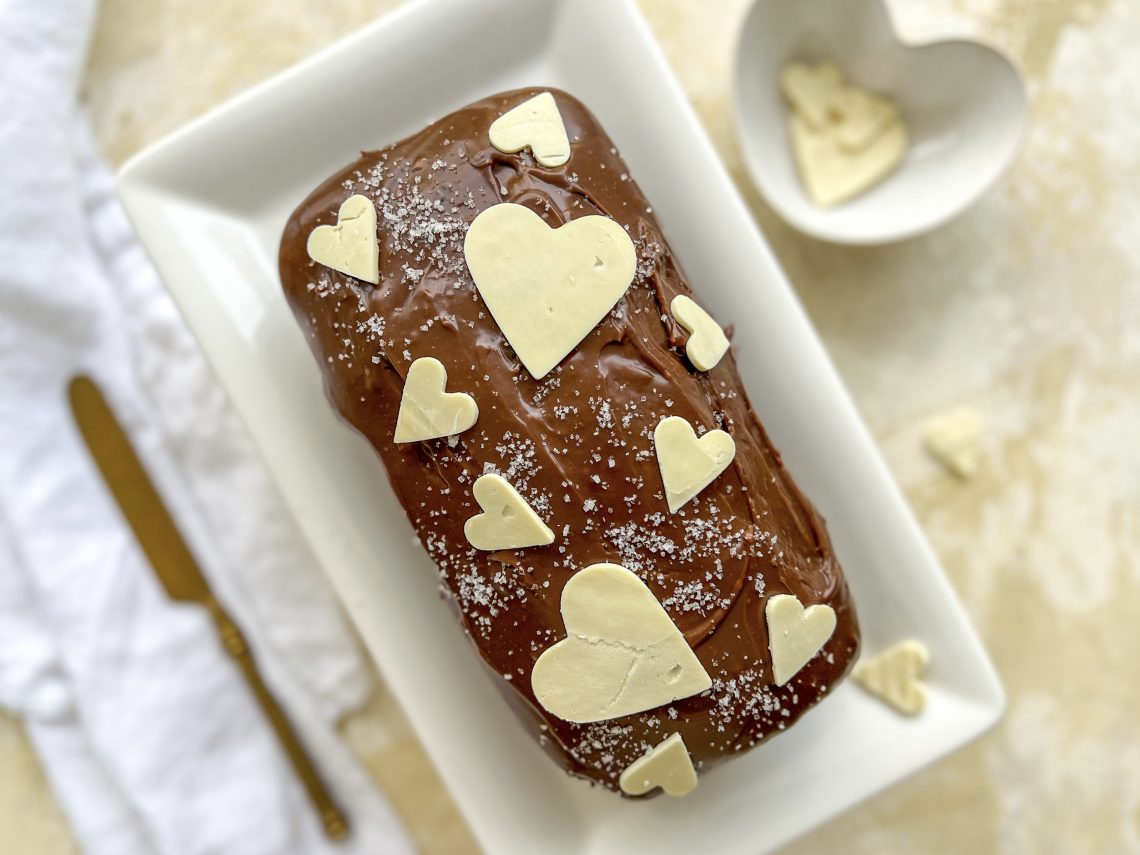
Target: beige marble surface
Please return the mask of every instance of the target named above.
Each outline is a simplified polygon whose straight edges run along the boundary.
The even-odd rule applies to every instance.
[[[1140,2],[1125,0],[895,0],[891,9],[908,35],[970,30],[1003,45],[1026,69],[1033,101],[1033,122],[1019,161],[1006,182],[969,213],[931,236],[884,248],[846,249],[804,238],[780,222],[747,185],[733,137],[728,102],[731,47],[748,0],[639,0],[681,81],[783,263],[1002,673],[1011,703],[1004,722],[982,740],[800,840],[790,853],[1140,853],[1140,476],[1140,59]],[[100,142],[116,162],[210,106],[399,4],[390,0],[105,0],[86,86]],[[471,840],[391,699],[383,697],[346,725],[346,734],[408,821],[425,852],[470,852]],[[0,850],[36,855],[73,851],[66,829],[17,722],[0,716]],[[919,431],[926,418],[963,403],[985,417],[980,475],[963,483],[922,454]]]

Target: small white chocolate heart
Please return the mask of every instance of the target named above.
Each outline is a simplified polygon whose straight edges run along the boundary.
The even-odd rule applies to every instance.
[[[460,392],[449,393],[445,391],[447,379],[446,369],[439,361],[431,357],[415,359],[407,371],[394,436],[395,443],[407,443],[449,436],[465,431],[474,425],[478,417],[478,407],[472,395]]]
[[[860,151],[900,119],[898,110],[894,103],[883,96],[856,86],[841,86],[832,93],[830,110],[838,126],[838,141],[848,151]]]
[[[729,342],[722,329],[710,315],[690,298],[679,294],[671,301],[670,310],[680,325],[690,333],[686,345],[686,354],[694,366],[701,371],[709,371],[719,362],[729,347]]]
[[[634,573],[616,564],[602,563],[589,566],[573,575],[562,590],[561,609],[568,637],[544,651],[534,665],[530,681],[538,702],[551,713],[570,722],[587,723],[610,719],[654,708],[707,690],[712,680],[682,635],[647,586]]]
[[[673,513],[694,498],[730,465],[735,455],[735,444],[731,436],[723,430],[710,430],[698,439],[692,426],[683,417],[671,416],[661,421],[654,431],[654,444],[669,509]]]
[[[619,785],[624,792],[631,795],[643,795],[658,786],[667,794],[671,796],[684,796],[696,788],[698,780],[691,758],[680,733],[674,733],[624,770],[619,777]]]
[[[765,608],[773,673],[776,685],[783,686],[817,654],[833,633],[836,626],[836,615],[830,606],[818,604],[805,608],[794,595],[780,594],[770,597]]]
[[[564,165],[570,158],[570,144],[559,109],[551,92],[543,92],[518,105],[495,120],[490,126],[489,137],[493,147],[505,153],[516,153],[529,146],[537,162],[546,167],[558,167]]]
[[[811,127],[817,129],[823,128],[828,122],[828,113],[834,92],[843,82],[843,72],[834,62],[824,61],[813,66],[802,62],[790,62],[782,69],[779,79],[781,90],[796,112],[804,117]]]
[[[868,659],[861,660],[852,672],[853,679],[870,693],[879,698],[902,714],[914,716],[921,712],[926,702],[926,689],[918,678],[929,664],[929,653],[925,645],[916,640],[907,640],[898,643]]]
[[[379,259],[376,210],[371,200],[365,195],[353,195],[343,202],[339,209],[337,225],[318,225],[310,234],[307,241],[307,251],[310,258],[317,263],[362,280],[375,284],[379,284]]]
[[[959,406],[926,420],[922,428],[922,439],[925,450],[951,472],[960,478],[967,479],[976,474],[979,462],[979,441],[983,425],[982,415],[969,406]]]
[[[534,378],[543,378],[600,322],[630,286],[636,269],[636,250],[624,229],[608,217],[589,215],[552,230],[536,213],[521,205],[501,203],[484,210],[469,227],[464,244],[465,259],[478,290],[502,332]]]
[[[486,474],[477,479],[473,488],[473,496],[484,512],[467,519],[464,528],[464,533],[470,544],[479,550],[488,551],[523,548],[551,544],[554,539],[553,533],[512,485],[498,474]]]
[[[841,144],[838,131],[830,128],[815,131],[799,113],[791,116],[791,133],[794,154],[809,195],[815,203],[823,207],[830,207],[853,198],[878,183],[902,161],[908,148],[908,135],[904,124],[900,121],[893,122],[872,141],[859,151],[849,151]]]

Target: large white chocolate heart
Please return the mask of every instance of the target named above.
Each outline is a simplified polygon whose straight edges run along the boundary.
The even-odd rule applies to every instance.
[[[817,654],[833,633],[836,626],[836,616],[832,607],[822,604],[813,605],[805,609],[801,602],[793,595],[779,594],[769,598],[766,607],[766,615],[773,672],[776,685],[784,685]]]
[[[926,690],[919,678],[929,663],[929,653],[924,644],[915,640],[906,640],[898,643],[870,658],[861,660],[852,672],[853,679],[870,693],[905,715],[917,715],[924,708],[926,701]]]
[[[686,343],[686,354],[694,366],[701,371],[709,371],[719,362],[729,347],[728,340],[719,324],[703,309],[690,298],[684,295],[678,295],[671,301],[670,310],[680,325],[688,331],[690,337]]]
[[[672,416],[661,421],[654,431],[655,450],[670,512],[674,513],[686,503],[694,498],[731,464],[735,454],[735,445],[731,436],[723,430],[710,430],[698,439],[692,426],[682,417]]]
[[[698,780],[692,761],[681,734],[675,733],[653,748],[646,754],[633,762],[619,776],[619,785],[623,791],[631,795],[642,795],[659,786],[669,796],[684,796],[696,788]]]
[[[529,146],[537,162],[546,167],[558,167],[564,165],[570,158],[570,144],[559,109],[551,92],[543,92],[518,105],[495,120],[490,126],[489,137],[493,147],[505,153],[516,153]]]
[[[553,533],[511,484],[498,474],[487,474],[478,478],[473,487],[473,496],[484,511],[468,519],[464,526],[465,536],[474,548],[486,551],[516,549],[549,544],[555,539]]]
[[[712,680],[671,619],[646,585],[634,573],[616,564],[602,563],[589,566],[573,575],[562,590],[561,609],[568,637],[544,651],[533,666],[531,686],[539,703],[552,714],[570,722],[587,723],[610,719],[654,708],[707,690]]]
[[[363,195],[353,195],[343,202],[339,209],[337,225],[318,225],[310,234],[307,241],[307,253],[313,261],[359,279],[375,284],[379,283],[379,261],[376,211],[372,200]]]
[[[808,193],[814,202],[823,207],[830,207],[853,198],[878,183],[904,159],[908,146],[908,137],[905,125],[899,121],[895,121],[861,149],[853,152],[844,146],[838,133],[828,129],[818,130],[811,128],[805,119],[797,114],[790,119],[793,151]]]
[[[536,213],[521,205],[502,203],[484,210],[472,223],[465,238],[464,250],[467,264],[477,287],[491,314],[524,365],[536,379],[545,376],[600,322],[630,286],[636,269],[636,253],[632,242],[622,227],[607,217],[590,214],[551,230]]]
[[[474,425],[478,417],[478,407],[472,395],[460,392],[445,392],[447,378],[446,369],[439,361],[431,357],[422,357],[414,361],[407,371],[394,436],[395,443],[407,443],[449,436],[463,432]]]

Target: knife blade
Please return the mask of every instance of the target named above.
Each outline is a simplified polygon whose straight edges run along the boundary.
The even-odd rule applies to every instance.
[[[77,376],[69,383],[68,398],[74,420],[113,497],[168,596],[174,601],[197,604],[209,610],[226,651],[233,657],[270,722],[319,815],[326,834],[334,840],[346,837],[349,831],[348,820],[334,802],[288,718],[262,678],[251,651],[240,630],[215,597],[194,556],[171,517],[126,434],[98,386],[87,376]]]

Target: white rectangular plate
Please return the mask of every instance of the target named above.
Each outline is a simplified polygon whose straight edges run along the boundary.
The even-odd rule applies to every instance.
[[[188,126],[129,162],[118,183],[129,214],[262,452],[286,499],[383,673],[482,844],[492,853],[756,852],[767,851],[973,738],[997,720],[1004,703],[991,665],[798,304],[630,0],[418,0]],[[566,776],[526,737],[438,596],[435,569],[416,541],[372,451],[335,418],[323,395],[317,368],[281,294],[276,267],[279,235],[291,211],[321,180],[365,149],[380,147],[481,96],[521,85],[559,86],[581,98],[607,127],[653,205],[702,302],[723,322],[734,324],[737,359],[754,404],[797,480],[826,516],[858,607],[868,651],[905,637],[921,637],[932,651],[930,706],[920,718],[906,721],[847,684],[786,734],[712,772],[689,798],[631,802]]]

